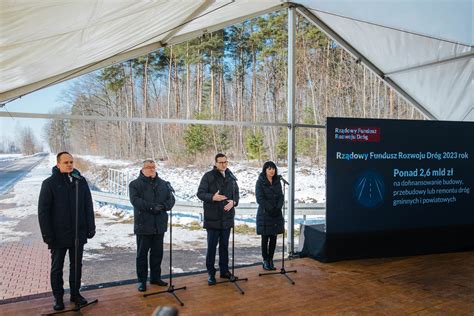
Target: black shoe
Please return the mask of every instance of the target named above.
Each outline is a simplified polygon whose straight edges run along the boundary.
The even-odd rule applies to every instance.
[[[265,260],[262,262],[262,265],[263,269],[268,271],[271,270],[271,265],[270,267],[269,261]]]
[[[160,279],[156,280],[154,280],[150,281],[150,285],[151,284],[162,286],[167,286],[168,284],[168,283]]]
[[[78,295],[71,296],[70,301],[75,303],[77,305],[85,305],[87,304],[87,300],[80,294],[76,294]]]
[[[227,271],[225,272],[220,274],[220,278],[230,279],[232,275],[230,272],[231,271]]]
[[[139,282],[137,287],[138,289],[138,291],[143,292],[147,291],[146,290],[146,282]]]
[[[215,285],[216,283],[216,279],[214,275],[212,274],[208,274],[208,285]]]
[[[270,270],[276,270],[276,268],[275,268],[273,260],[272,259],[270,260],[269,261]]]
[[[53,308],[55,311],[59,311],[64,309],[65,308],[62,296],[61,298],[56,298],[54,303]]]

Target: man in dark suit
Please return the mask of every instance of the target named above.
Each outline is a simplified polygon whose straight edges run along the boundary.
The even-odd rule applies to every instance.
[[[70,292],[70,300],[77,305],[87,304],[86,300],[80,293],[83,247],[86,242],[95,235],[95,224],[93,206],[90,189],[86,181],[74,167],[73,157],[67,152],[57,153],[57,164],[53,168],[51,176],[43,181],[38,202],[38,217],[43,240],[51,251],[51,269],[50,276],[52,289],[55,300],[53,308],[57,310],[64,310],[63,296],[64,292],[63,283],[63,269],[66,252],[69,252],[70,270],[69,276]],[[78,228],[76,241],[76,219]]]
[[[215,274],[216,270],[214,266],[216,253],[217,244],[219,244],[219,265],[221,278],[231,278],[231,273],[229,272],[228,261],[229,261],[228,250],[230,231],[234,224],[235,211],[234,207],[238,205],[239,197],[239,189],[235,178],[231,171],[227,168],[228,164],[227,158],[224,154],[220,153],[215,156],[215,164],[213,170],[209,171],[202,177],[197,194],[198,198],[203,201],[204,215],[204,227],[207,231],[207,245],[206,266],[208,273],[208,284],[212,285],[216,284]]]
[[[134,208],[134,232],[137,238],[137,251],[136,266],[138,282],[138,291],[146,291],[146,283],[148,276],[148,253],[150,253],[150,283],[162,286],[166,286],[167,282],[161,280],[161,264],[163,256],[163,241],[164,235],[167,230],[168,218],[167,211],[171,210],[175,203],[174,197],[170,189],[170,185],[157,175],[155,162],[152,160],[145,160],[143,166],[137,179],[136,179],[129,184],[130,200]]]

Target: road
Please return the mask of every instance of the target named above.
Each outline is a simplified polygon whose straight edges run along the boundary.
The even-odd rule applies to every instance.
[[[34,167],[46,157],[49,156],[45,153],[44,153],[33,156],[28,156],[28,157],[11,160],[0,160],[0,195],[6,194],[14,185],[17,182],[21,179]]]

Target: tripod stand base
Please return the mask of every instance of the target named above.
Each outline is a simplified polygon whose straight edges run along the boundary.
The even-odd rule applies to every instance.
[[[92,304],[98,303],[98,299],[93,299],[95,300],[90,301],[86,304],[82,305],[75,305],[75,307],[71,309],[67,309],[60,311],[50,313],[42,314],[40,315],[45,316],[54,315],[66,313],[71,312],[75,312],[79,311],[83,308],[88,306]]]
[[[216,282],[216,284],[228,283],[232,283],[235,285],[242,295],[246,294],[245,293],[242,289],[238,284],[237,282],[244,281],[248,281],[248,278],[241,278],[241,279],[235,276],[231,276],[228,280],[220,281]]]
[[[172,285],[170,286],[169,286],[167,290],[155,292],[144,294],[143,297],[148,297],[148,296],[160,294],[165,293],[169,293],[174,296],[176,300],[180,303],[181,306],[184,306],[184,304],[174,292],[180,290],[186,290],[186,286],[178,288],[176,288]]]
[[[279,272],[273,272],[263,273],[259,273],[259,276],[269,275],[280,274],[286,277],[291,284],[294,285],[295,285],[295,282],[286,274],[289,273],[297,273],[297,270],[292,270],[288,271],[283,268],[281,268]]]

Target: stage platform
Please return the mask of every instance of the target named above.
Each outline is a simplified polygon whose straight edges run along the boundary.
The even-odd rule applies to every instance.
[[[406,314],[429,315],[437,314],[450,315],[474,315],[474,252],[462,252],[409,257],[382,258],[322,263],[309,258],[289,260],[287,269],[298,269],[297,273],[288,274],[297,284],[292,286],[283,275],[278,275],[258,277],[258,273],[263,272],[260,266],[255,266],[237,269],[236,275],[249,278],[248,282],[239,282],[246,295],[241,295],[232,283],[207,286],[206,273],[179,277],[175,279],[177,288],[186,284],[187,290],[175,292],[184,302],[186,306],[180,307],[173,296],[168,293],[144,298],[132,284],[82,291],[86,298],[99,298],[99,303],[82,309],[82,315],[150,315],[157,306],[175,306],[179,311],[179,315],[307,315],[350,313],[369,315],[401,315]],[[0,305],[0,315],[36,315],[52,311],[52,296],[40,297]],[[164,287],[149,286],[149,291],[160,290]],[[71,307],[68,301],[67,307]],[[66,295],[65,300],[70,298]]]

